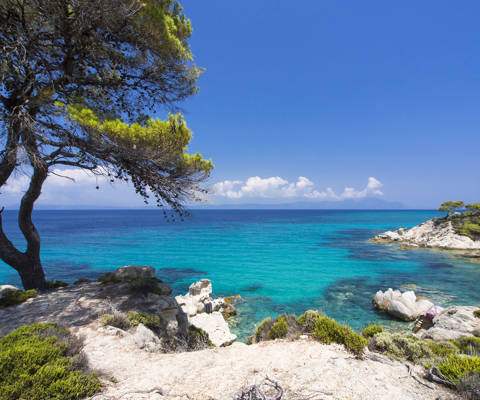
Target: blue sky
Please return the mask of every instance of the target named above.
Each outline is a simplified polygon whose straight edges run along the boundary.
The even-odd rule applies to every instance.
[[[187,122],[195,134],[191,149],[212,158],[216,167],[208,184],[218,193],[212,197],[213,204],[303,200],[311,202],[371,197],[400,202],[409,207],[430,208],[447,199],[471,201],[480,201],[479,160],[480,138],[480,32],[478,28],[479,1],[422,1],[303,1],[270,0],[233,2],[222,0],[183,0],[182,4],[194,27],[191,45],[198,65],[207,68],[199,82],[200,92],[196,97],[182,104]],[[78,183],[69,189],[64,202],[81,206],[89,203],[134,206],[142,204],[127,187],[109,187],[97,192]],[[60,200],[48,188],[52,202]]]

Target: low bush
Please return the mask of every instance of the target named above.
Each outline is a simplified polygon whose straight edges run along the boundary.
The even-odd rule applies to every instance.
[[[253,343],[257,343],[264,340],[267,340],[268,331],[269,331],[274,322],[273,322],[272,318],[268,317],[262,321],[256,328],[252,340]]]
[[[340,324],[332,319],[325,316],[317,318],[314,326],[313,335],[315,339],[325,344],[336,343],[344,345],[346,349],[357,355],[361,355],[368,343],[366,339],[356,333],[348,326]]]
[[[375,335],[372,339],[369,346],[371,350],[374,350],[385,354],[392,359],[402,360],[406,360],[414,362],[419,362],[423,360],[430,360],[458,353],[459,350],[455,344],[450,342],[437,343],[430,340],[421,339],[411,334],[406,335],[399,333],[382,332]]]
[[[156,278],[152,277],[137,277],[130,281],[128,286],[130,291],[134,293],[143,294],[145,295],[150,293],[159,294],[159,295],[163,294],[161,290],[157,284],[162,283],[162,281]]]
[[[480,338],[474,337],[464,337],[452,342],[459,348],[459,349],[461,353],[468,355],[479,356],[480,354]]]
[[[269,330],[267,335],[268,339],[272,340],[273,339],[282,338],[286,337],[286,336],[288,332],[288,325],[284,315],[280,315],[277,319],[273,324]]]
[[[451,354],[446,357],[440,362],[434,364],[439,370],[444,377],[448,379],[452,382],[457,384],[462,378],[466,376],[470,376],[474,374],[480,374],[480,357],[473,356],[469,356],[458,354]]]
[[[323,317],[326,316],[322,313],[318,311],[312,310],[307,310],[306,312],[299,317],[298,317],[297,321],[302,328],[303,333],[312,333],[315,326],[316,319],[319,317]]]
[[[97,278],[97,281],[103,284],[117,283],[122,282],[122,280],[118,278],[111,272],[108,272],[102,275]]]
[[[364,338],[371,338],[375,336],[375,335],[384,331],[383,327],[377,324],[369,324],[362,329],[361,334]]]
[[[158,333],[162,330],[163,325],[159,316],[154,314],[143,313],[134,311],[127,313],[127,320],[131,326],[136,326],[141,323],[153,331]]]
[[[188,329],[187,336],[187,344],[189,350],[201,350],[207,348],[214,347],[214,344],[210,341],[208,333],[207,333],[201,329],[194,326],[190,325]]]
[[[480,310],[475,310],[473,313],[475,317],[480,318]]]
[[[0,400],[15,400],[19,399],[40,400],[48,399],[65,400],[80,399],[94,394],[100,390],[100,382],[95,374],[85,372],[78,369],[79,347],[69,345],[77,341],[70,341],[71,336],[68,331],[52,323],[44,324],[39,323],[23,326],[0,338]],[[75,356],[70,359],[69,354]]]
[[[118,312],[116,312],[112,314],[104,314],[102,317],[102,325],[105,326],[111,326],[124,330],[128,330],[131,326],[131,324],[129,320],[125,314]]]
[[[476,400],[480,399],[480,373],[473,373],[471,374],[466,374],[460,378],[456,386],[457,389],[465,400]]]
[[[74,283],[74,285],[84,284],[87,283],[91,283],[91,280],[88,278],[81,278],[77,279]]]
[[[55,281],[47,281],[47,288],[50,289],[55,289],[63,287],[65,287],[69,286],[69,284],[63,281],[57,280]]]
[[[7,307],[19,304],[25,302],[29,298],[34,297],[37,293],[35,289],[25,290],[11,290],[5,291],[0,299],[0,307]]]

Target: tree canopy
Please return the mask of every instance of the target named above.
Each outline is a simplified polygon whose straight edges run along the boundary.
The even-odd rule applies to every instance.
[[[464,208],[464,202],[462,201],[444,201],[440,206],[438,210],[441,211],[446,211],[448,215],[456,211],[458,211]]]
[[[199,154],[190,155],[186,150],[192,135],[176,105],[198,91],[196,83],[201,71],[194,63],[188,42],[193,28],[176,0],[1,0],[0,5],[0,123],[1,144],[0,159],[0,188],[14,172],[25,166],[30,172],[30,184],[21,201],[19,212],[19,226],[27,242],[27,249],[23,253],[16,248],[0,230],[0,257],[19,272],[25,288],[44,288],[45,281],[40,259],[40,238],[31,218],[34,203],[40,195],[42,186],[53,166],[65,166],[82,168],[115,179],[131,181],[136,191],[147,201],[152,196],[159,205],[167,205],[180,214],[186,198],[194,198],[202,189],[201,184],[214,165]],[[166,109],[172,112],[165,121],[151,117]]]

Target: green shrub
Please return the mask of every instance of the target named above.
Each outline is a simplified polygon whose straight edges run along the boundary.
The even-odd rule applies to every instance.
[[[87,283],[91,283],[91,280],[88,278],[81,278],[77,279],[74,283],[74,285],[77,285]]]
[[[253,343],[257,343],[263,340],[266,340],[266,337],[265,332],[269,333],[268,332],[270,328],[273,324],[273,319],[269,317],[265,319],[256,327],[253,338]]]
[[[55,289],[63,287],[69,286],[69,284],[63,281],[57,280],[55,282],[51,281],[47,281],[47,288],[50,289]]]
[[[461,394],[463,399],[470,400],[476,400],[480,399],[480,373],[473,373],[471,374],[466,374],[460,378],[456,386],[457,391]]]
[[[480,310],[475,310],[473,313],[475,317],[480,318]]]
[[[335,343],[342,344],[350,351],[357,355],[361,355],[368,343],[366,339],[356,333],[348,326],[340,324],[332,319],[325,316],[316,318],[313,334],[314,338],[321,342],[326,344]]]
[[[318,317],[322,317],[326,316],[322,313],[318,311],[312,310],[308,310],[298,318],[297,321],[302,328],[303,333],[312,333],[314,329],[316,320]]]
[[[131,326],[129,319],[122,313],[117,312],[113,314],[106,314],[102,315],[102,325],[105,326],[111,326],[124,330],[128,330]]]
[[[145,294],[152,293],[162,295],[163,293],[161,289],[159,288],[158,284],[163,282],[157,278],[151,277],[137,277],[130,281],[128,286],[130,291],[134,293],[142,294],[147,295]]]
[[[214,344],[210,341],[208,333],[197,327],[190,325],[188,329],[187,336],[187,345],[190,350],[200,350],[211,347],[214,347]]]
[[[134,311],[127,313],[127,320],[131,326],[136,326],[141,323],[150,329],[158,333],[162,330],[163,325],[159,316],[154,314],[143,313]]]
[[[473,355],[477,356],[480,355],[480,338],[474,337],[464,337],[452,342],[459,348],[459,350],[464,354],[469,355]]]
[[[116,277],[113,273],[109,272],[106,273],[102,275],[97,278],[97,281],[103,284],[116,283],[122,282],[122,280]]]
[[[440,362],[435,364],[436,366],[443,375],[450,380],[455,383],[459,382],[461,378],[467,375],[471,375],[476,373],[480,374],[480,357],[460,355],[458,354],[452,354],[447,356],[444,360]]]
[[[371,338],[375,336],[375,335],[384,331],[382,326],[381,326],[377,324],[369,324],[362,329],[361,334],[363,337],[367,338]]]
[[[39,323],[24,326],[0,338],[0,400],[15,400],[19,399],[38,400],[50,399],[63,400],[80,399],[94,394],[100,390],[100,384],[95,374],[83,372],[76,368],[75,356],[73,359],[67,356],[69,352],[68,341],[64,343],[58,340],[69,336],[68,331],[52,323],[44,324]]]
[[[400,360],[406,360],[414,362],[418,362],[422,360],[429,360],[442,357],[449,355],[458,353],[459,349],[451,342],[438,343],[425,339],[421,339],[411,334],[406,334],[382,332],[374,336],[370,344],[370,349],[384,353],[390,358]]]
[[[271,340],[279,338],[283,338],[287,335],[288,331],[288,325],[284,315],[280,315],[268,331],[267,338]]]
[[[25,290],[11,290],[5,291],[0,300],[0,307],[6,307],[16,305],[25,302],[29,298],[33,297],[37,293],[35,289]]]

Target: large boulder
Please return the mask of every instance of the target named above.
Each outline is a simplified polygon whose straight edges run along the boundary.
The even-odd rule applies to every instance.
[[[144,277],[145,278],[153,278],[155,274],[155,269],[150,266],[145,266],[130,265],[122,267],[115,270],[113,274],[115,278],[122,280],[127,280]]]
[[[474,315],[474,311],[478,310],[478,307],[468,306],[450,306],[433,318],[433,326],[422,333],[421,337],[431,339],[436,341],[455,340],[464,337],[476,336],[480,338],[480,319]]]
[[[434,306],[434,304],[428,300],[424,299],[418,299],[413,291],[402,292],[389,288],[386,292],[379,291],[377,292],[372,302],[375,308],[381,311],[383,311],[396,318],[407,321],[412,321],[424,314]]]
[[[135,344],[139,348],[147,351],[154,352],[161,350],[161,340],[149,329],[140,323],[136,328],[135,332],[128,339]]]
[[[217,347],[229,345],[235,341],[237,337],[230,332],[228,325],[221,313],[216,311],[209,314],[205,313],[200,313],[189,319],[190,324],[208,333],[210,341]]]

